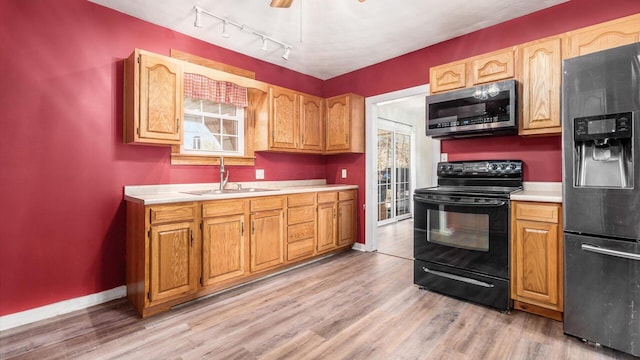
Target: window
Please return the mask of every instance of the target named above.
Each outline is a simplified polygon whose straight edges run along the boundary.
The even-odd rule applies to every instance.
[[[244,156],[244,108],[231,104],[215,102],[209,100],[184,97],[184,139],[181,149],[181,153],[186,154],[213,155],[223,155]]]

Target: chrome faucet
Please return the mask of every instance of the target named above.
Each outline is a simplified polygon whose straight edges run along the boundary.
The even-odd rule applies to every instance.
[[[229,173],[227,170],[226,174],[226,178],[225,175],[224,156],[220,155],[220,190],[224,189],[228,181]]]

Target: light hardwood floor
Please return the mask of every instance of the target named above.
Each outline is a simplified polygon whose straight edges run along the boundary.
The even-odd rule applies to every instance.
[[[154,317],[140,319],[126,300],[122,299],[52,319],[8,330],[0,334],[0,359],[7,359],[268,359],[491,359],[632,359],[632,357],[607,349],[590,347],[571,337],[562,334],[562,323],[521,312],[507,314],[416,288],[412,281],[412,261],[382,254],[350,251],[202,300],[193,302]]]
[[[397,222],[377,227],[378,251],[380,253],[396,256],[408,259],[413,259],[413,219],[406,219]]]

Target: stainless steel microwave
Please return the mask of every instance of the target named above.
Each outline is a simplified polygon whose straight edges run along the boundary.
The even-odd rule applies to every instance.
[[[517,134],[517,80],[508,80],[432,95],[426,97],[426,135],[436,138],[456,138],[495,135],[510,135]]]

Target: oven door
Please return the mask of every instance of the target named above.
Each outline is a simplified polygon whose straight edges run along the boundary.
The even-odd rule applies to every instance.
[[[493,276],[505,279],[509,279],[509,200],[502,198],[481,197],[454,195],[441,195],[415,194],[414,199],[414,259],[420,260]]]

